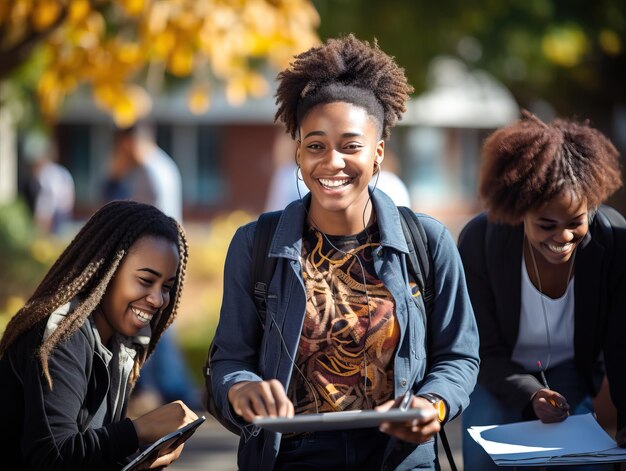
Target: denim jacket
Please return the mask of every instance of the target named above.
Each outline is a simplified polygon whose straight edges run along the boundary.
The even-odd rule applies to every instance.
[[[310,200],[308,196],[289,204],[282,214],[269,250],[269,256],[278,258],[276,268],[267,292],[267,314],[262,327],[254,302],[252,283],[252,252],[255,222],[240,227],[231,242],[225,263],[223,300],[215,341],[217,349],[212,361],[213,389],[217,404],[224,416],[242,428],[238,457],[239,469],[272,470],[279,449],[281,435],[248,424],[231,409],[227,397],[228,389],[237,382],[277,379],[288,389],[292,374],[299,374],[293,369],[305,313],[306,296],[301,271],[301,252],[306,213]],[[375,271],[394,298],[401,334],[394,360],[395,397],[402,395],[410,386],[416,394],[434,393],[444,398],[448,409],[447,421],[454,418],[466,407],[478,373],[478,333],[457,248],[447,229],[433,218],[418,214],[426,232],[432,257],[435,283],[435,307],[426,324],[424,304],[421,297],[413,298],[408,285],[407,264],[408,247],[402,231],[399,212],[390,198],[379,190],[373,190],[371,196],[380,232],[380,245],[375,251]],[[435,467],[436,449],[434,440],[418,445],[391,439],[387,447],[383,469],[409,469],[428,463]]]

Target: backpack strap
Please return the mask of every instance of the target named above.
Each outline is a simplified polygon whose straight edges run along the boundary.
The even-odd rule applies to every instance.
[[[281,215],[283,211],[275,211],[261,214],[258,219],[256,226],[254,237],[254,242],[252,254],[253,286],[254,299],[257,310],[257,315],[262,327],[264,328],[266,315],[266,308],[267,304],[266,299],[267,289],[274,273],[277,260],[273,257],[268,257],[269,249],[272,240]]]
[[[401,216],[401,223],[403,231],[409,250],[409,273],[414,279],[423,296],[427,316],[433,311],[434,305],[434,275],[430,265],[432,265],[428,248],[428,240],[423,226],[414,212],[409,207],[399,206],[398,209]]]
[[[422,294],[426,311],[426,321],[432,313],[434,309],[434,277],[428,244],[428,239],[424,228],[419,219],[412,209],[400,205],[398,209],[400,213],[403,232],[409,249],[409,273],[414,279]],[[448,439],[442,423],[439,433],[443,447],[452,471],[457,470]]]
[[[252,259],[253,288],[254,298],[258,318],[263,328],[266,315],[266,293],[276,265],[276,259],[268,257],[269,247],[282,211],[261,214],[258,219],[254,236]],[[212,415],[227,429],[237,435],[241,435],[241,429],[226,419],[218,408],[213,394],[211,377],[212,373],[211,364],[212,358],[217,348],[212,339],[209,348],[204,370],[205,386],[203,400],[206,410]]]

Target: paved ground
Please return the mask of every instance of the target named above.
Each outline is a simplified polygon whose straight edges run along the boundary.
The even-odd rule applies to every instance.
[[[212,417],[208,416],[207,420],[188,441],[181,457],[178,461],[168,468],[173,471],[231,471],[236,470],[236,453],[238,438],[219,425]],[[454,458],[458,469],[462,471],[461,445],[461,435],[460,420],[456,420],[446,426],[446,432],[454,453]],[[443,471],[450,471],[444,451],[440,448],[440,459]]]

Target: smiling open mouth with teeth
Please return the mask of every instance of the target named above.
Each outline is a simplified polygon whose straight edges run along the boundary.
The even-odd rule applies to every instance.
[[[318,180],[323,187],[330,189],[334,189],[342,187],[348,185],[352,180],[351,178],[335,179],[337,180],[326,179],[320,178]]]
[[[150,322],[153,317],[153,314],[151,314],[133,307],[131,307],[132,312],[143,322],[147,323]]]
[[[574,245],[573,243],[569,243],[567,244],[562,245],[550,244],[546,244],[547,248],[551,251],[555,253],[564,253],[570,250]]]

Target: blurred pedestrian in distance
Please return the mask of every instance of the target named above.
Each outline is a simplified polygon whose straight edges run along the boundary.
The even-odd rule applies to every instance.
[[[0,413],[2,468],[7,470],[44,469],[77,470],[120,469],[129,457],[146,445],[196,419],[196,414],[180,401],[167,404],[133,420],[126,417],[128,397],[143,365],[178,312],[188,257],[186,238],[181,226],[152,206],[120,200],[104,206],[91,217],[51,268],[28,301],[10,321],[0,341]],[[153,458],[153,467],[166,466],[181,454],[182,445],[162,456]]]
[[[45,233],[58,234],[62,232],[65,224],[71,221],[75,200],[75,183],[68,169],[57,162],[58,156],[56,144],[45,134],[37,132],[32,132],[26,136],[23,148],[24,159],[29,165],[31,172],[27,189],[27,198],[32,209],[34,221],[39,230]]]
[[[477,386],[471,396],[470,406],[463,414],[463,450],[465,471],[497,470],[497,466],[465,430],[470,426],[498,424],[537,419],[547,423],[564,421],[569,415],[593,412],[592,398],[598,393],[606,370],[613,400],[617,407],[618,441],[624,443],[626,427],[626,315],[626,220],[616,211],[602,203],[622,185],[618,152],[606,137],[585,123],[559,119],[547,124],[525,111],[521,120],[492,134],[484,143],[479,191],[488,211],[471,220],[460,233],[459,248],[465,269],[469,291],[479,328],[481,364]]]
[[[108,174],[104,192],[105,200],[128,199],[153,205],[182,224],[182,180],[180,171],[172,158],[156,144],[153,127],[146,122],[142,121],[131,127],[116,130],[114,138],[114,148],[110,161]]]

